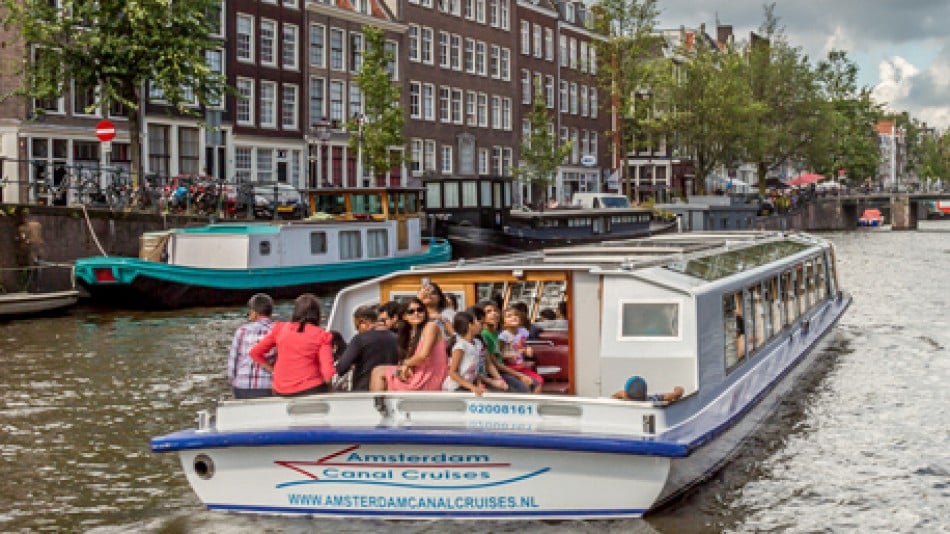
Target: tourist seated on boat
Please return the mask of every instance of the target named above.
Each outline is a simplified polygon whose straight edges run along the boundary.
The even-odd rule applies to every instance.
[[[495,387],[489,383],[489,390],[507,391],[519,393],[525,393],[531,390],[534,383],[531,377],[507,366],[504,362],[500,348],[498,331],[501,319],[501,306],[497,304],[495,300],[485,300],[477,306],[482,309],[485,315],[481,334],[481,338],[486,348],[488,364],[494,367],[505,383],[505,387]]]
[[[551,321],[556,320],[556,312],[550,308],[546,308],[539,311],[537,320],[531,323],[528,340],[535,340],[540,339],[540,335]]]
[[[375,306],[362,306],[355,310],[353,316],[353,322],[357,332],[336,362],[335,367],[338,376],[343,376],[352,369],[351,391],[369,391],[372,371],[375,367],[386,365],[397,365],[399,358],[396,334],[390,330],[386,324],[378,320],[379,316]]]
[[[403,305],[397,301],[393,300],[382,304],[377,308],[378,316],[377,320],[387,328],[394,333],[396,332]]]
[[[347,348],[347,343],[343,336],[340,332],[334,330],[330,332],[332,339],[331,345],[332,347],[332,353],[334,361],[338,360],[339,358]]]
[[[397,335],[398,348],[401,361],[400,365],[390,365],[378,366],[371,372],[370,391],[382,391],[441,390],[447,371],[447,361],[445,341],[442,335],[442,330],[434,321],[430,321],[425,304],[417,297],[413,297],[405,306]]]
[[[444,391],[459,392],[471,392],[478,396],[482,395],[486,390],[486,384],[483,380],[483,375],[487,372],[485,362],[485,355],[477,338],[481,328],[480,322],[468,311],[457,312],[453,320],[453,326],[456,333],[450,340],[450,356],[448,373],[443,384]],[[499,376],[492,379],[496,388],[501,388],[505,385]]]
[[[455,311],[447,307],[447,300],[439,285],[433,282],[423,283],[416,296],[423,302],[427,309],[429,320],[433,321],[439,326],[442,331],[443,338],[447,339],[454,333],[452,329],[452,321]]]
[[[648,395],[647,390],[647,383],[645,379],[639,376],[631,376],[625,383],[623,389],[613,394],[612,398],[623,400],[642,401],[653,401],[672,402],[681,398],[685,392],[684,388],[677,386],[670,392]]]
[[[527,327],[529,323],[526,314],[518,306],[510,306],[504,311],[503,328],[498,337],[500,348],[505,365],[511,369],[528,376],[532,382],[530,388],[533,393],[540,393],[543,385],[543,378],[531,368],[528,360],[533,357],[532,348],[526,344],[529,334]]]
[[[259,293],[252,296],[248,302],[248,322],[236,329],[229,353],[227,373],[235,399],[246,399],[273,396],[271,373],[253,360],[249,354],[250,349],[272,330],[273,322],[272,317],[274,304],[270,295]],[[265,357],[270,365],[274,363],[277,351],[271,350]]]
[[[332,352],[332,335],[320,326],[321,312],[319,301],[316,296],[310,293],[306,293],[299,296],[295,301],[291,322],[276,322],[270,332],[252,347],[249,354],[254,361],[273,374],[273,391],[282,396],[297,396],[328,392],[330,382],[335,373]],[[266,355],[276,346],[278,357],[273,367],[267,362]]]

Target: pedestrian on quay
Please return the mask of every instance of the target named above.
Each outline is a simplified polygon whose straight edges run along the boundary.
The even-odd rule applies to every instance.
[[[270,332],[273,326],[272,314],[274,305],[271,297],[263,292],[252,296],[247,303],[248,322],[238,328],[235,332],[229,353],[227,372],[235,399],[246,399],[272,396],[272,374],[252,359],[248,351]],[[276,358],[276,350],[270,350],[263,358],[272,366]]]
[[[262,338],[250,351],[250,356],[263,367],[273,373],[273,389],[276,394],[283,396],[297,396],[328,392],[330,382],[335,372],[332,351],[332,334],[320,327],[321,309],[318,298],[310,293],[305,293],[296,298],[291,322],[276,322],[269,334]],[[266,361],[266,354],[276,346],[278,356],[273,366]]]

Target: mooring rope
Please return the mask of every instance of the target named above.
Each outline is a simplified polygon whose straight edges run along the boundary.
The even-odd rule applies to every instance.
[[[108,254],[104,250],[98,239],[96,234],[91,224],[91,221],[88,215],[87,208],[83,203],[82,208],[87,226],[94,241],[99,250],[104,257],[108,257]]]

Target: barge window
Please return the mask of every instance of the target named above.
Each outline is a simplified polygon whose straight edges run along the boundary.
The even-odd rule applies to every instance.
[[[811,308],[817,304],[817,291],[815,279],[817,275],[814,260],[808,260],[805,264],[806,279],[808,300],[808,307]]]
[[[726,371],[729,371],[736,367],[744,358],[745,354],[744,318],[742,312],[742,302],[741,293],[733,293],[723,297],[723,314],[725,341],[724,350]]]
[[[339,231],[340,255],[340,259],[345,260],[358,259],[362,257],[361,242],[361,236],[359,231]]]
[[[660,338],[677,339],[681,336],[679,331],[680,319],[680,304],[673,302],[621,301],[621,321],[620,330],[622,339],[631,338],[648,338],[655,339]]]
[[[345,199],[344,195],[319,195],[314,198],[314,213],[324,213],[338,215],[346,212]]]
[[[315,255],[320,254],[325,254],[327,251],[327,238],[325,232],[311,232],[310,237],[310,244],[311,254]]]
[[[767,282],[767,302],[770,304],[771,314],[770,328],[768,334],[770,338],[775,335],[781,330],[783,325],[779,286],[779,277],[774,277]]]
[[[741,315],[744,320],[744,325],[742,329],[745,335],[745,354],[748,355],[757,348],[756,339],[756,330],[755,326],[757,321],[757,314],[752,301],[752,294],[750,289],[745,289],[741,291],[742,304],[742,308],[743,313]]]
[[[382,202],[379,194],[353,194],[351,197],[351,213],[383,214]]]
[[[761,284],[757,284],[751,288],[749,293],[752,300],[752,308],[754,313],[752,314],[754,333],[754,349],[761,348],[768,337],[767,330],[769,307],[766,305],[763,294],[763,288]]]
[[[426,208],[431,209],[437,209],[442,207],[441,195],[442,187],[442,183],[438,182],[430,182],[426,184]]]
[[[826,266],[823,255],[816,258],[815,262],[817,274],[817,295],[820,302],[827,298],[828,293],[827,288],[827,279]]]
[[[802,263],[797,266],[797,275],[796,286],[797,290],[798,314],[799,317],[805,314],[808,309],[807,294],[807,283],[805,267]]]
[[[389,255],[388,248],[388,234],[386,229],[372,229],[367,231],[367,256],[370,258],[375,258],[386,257]]]

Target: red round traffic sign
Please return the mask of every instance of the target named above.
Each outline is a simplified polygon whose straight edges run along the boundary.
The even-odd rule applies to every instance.
[[[115,126],[110,120],[101,120],[96,127],[96,135],[99,140],[103,142],[111,141],[115,136]]]

